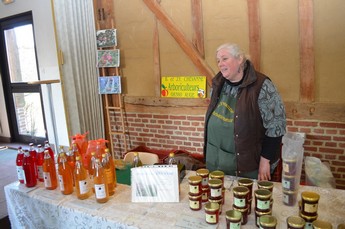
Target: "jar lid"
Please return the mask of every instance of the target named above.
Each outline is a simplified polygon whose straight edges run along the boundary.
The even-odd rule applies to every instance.
[[[216,187],[220,185],[222,185],[222,181],[219,179],[209,179],[208,183],[210,187]]]
[[[215,178],[223,178],[224,176],[224,172],[219,170],[215,170],[217,171],[213,171],[210,173],[210,177]]]
[[[256,197],[259,198],[269,198],[273,195],[272,194],[269,190],[265,189],[258,189],[254,191]]]
[[[214,211],[219,210],[219,206],[220,207],[218,203],[213,202],[209,202],[205,204],[205,210],[210,211]]]
[[[305,220],[302,218],[298,216],[291,216],[287,218],[287,224],[292,227],[300,228],[305,226]]]
[[[247,187],[243,186],[238,186],[233,188],[233,193],[237,195],[247,195],[249,193],[249,189]]]
[[[237,221],[241,220],[242,216],[242,213],[240,211],[234,210],[229,210],[227,211],[226,212],[226,219],[232,220],[233,221]]]
[[[209,202],[212,203],[219,203],[221,206],[222,198],[220,198],[216,200],[212,199],[208,199]]]
[[[291,190],[284,190],[283,188],[283,193],[286,194],[291,195],[296,194],[297,196],[298,190],[295,191]]]
[[[316,220],[312,222],[312,225],[314,229],[332,229],[332,224],[328,222],[320,220]]]
[[[202,177],[198,176],[192,176],[188,177],[188,179],[189,183],[194,184],[201,183],[202,179]]]
[[[189,198],[195,200],[196,200],[202,197],[202,194],[194,196],[195,195],[190,195],[189,193]]]
[[[312,216],[308,216],[303,214],[301,210],[299,213],[301,218],[302,218],[307,222],[312,222],[317,219],[318,216],[316,212],[316,215]]]
[[[276,217],[269,215],[262,215],[264,216],[260,216],[259,223],[260,221],[260,226],[268,227],[272,227],[276,226],[277,222],[277,221]]]
[[[274,183],[269,181],[258,181],[258,187],[261,188],[261,187],[268,188],[272,188],[274,185]]]
[[[238,185],[245,186],[249,186],[253,184],[253,180],[252,180],[248,178],[241,178],[237,180],[238,184]]]
[[[199,175],[204,176],[209,174],[209,170],[204,168],[196,170],[196,174]]]
[[[268,215],[272,215],[272,210],[270,210],[267,212],[263,212],[255,210],[255,212],[257,216]]]
[[[242,213],[247,212],[249,209],[249,207],[245,208],[238,208],[235,206],[233,206],[233,209],[241,212]]]
[[[318,201],[320,197],[319,194],[315,193],[316,192],[305,191],[301,193],[302,200],[303,199],[309,201]]]
[[[289,163],[293,162],[291,163],[296,162],[297,162],[297,155],[296,157],[284,158],[283,159],[283,164],[285,162]]]
[[[283,174],[282,177],[282,179],[286,179],[290,180],[297,179],[297,176],[293,175],[289,175]]]

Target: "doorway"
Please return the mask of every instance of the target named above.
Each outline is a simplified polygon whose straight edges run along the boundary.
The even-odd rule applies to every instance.
[[[38,63],[37,63],[34,34],[34,26],[31,12],[27,12],[19,15],[12,16],[8,18],[0,19],[0,54],[1,56],[0,67],[6,106],[10,129],[11,137],[11,142],[32,143],[42,144],[47,138],[45,119],[44,116],[41,89],[40,84],[31,84],[27,82],[38,81],[39,79]]]

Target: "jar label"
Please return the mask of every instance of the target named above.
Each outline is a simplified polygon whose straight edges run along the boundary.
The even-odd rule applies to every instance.
[[[291,182],[287,180],[286,181],[283,177],[282,182],[283,188],[290,190],[291,185],[290,184]]]
[[[189,192],[195,194],[199,194],[199,185],[189,185]]]
[[[212,189],[211,187],[211,192],[210,193],[211,197],[220,197],[222,194],[222,189],[221,188],[217,189]]]
[[[305,203],[304,206],[304,211],[308,213],[315,213],[317,212],[318,204],[309,204]]]
[[[206,212],[206,222],[214,224],[219,223],[217,222],[217,218],[216,214],[207,214]]]
[[[283,203],[288,204],[289,204],[289,195],[285,194],[283,194]]]
[[[234,223],[230,222],[230,229],[240,229],[241,227],[241,223]]]
[[[236,207],[240,207],[241,208],[246,207],[246,200],[244,197],[243,199],[234,197],[234,204]]]
[[[208,184],[208,177],[204,177],[203,179],[202,177],[202,186],[207,186]]]
[[[312,222],[306,222],[305,225],[304,229],[313,229]]]
[[[58,176],[59,186],[61,191],[64,191],[64,185],[63,176],[59,174]]]
[[[208,200],[208,192],[203,192],[202,195],[202,200]]]
[[[257,200],[257,208],[261,210],[268,210],[270,207],[270,200],[263,201],[261,200]]]
[[[39,179],[41,180],[44,179],[43,174],[43,166],[37,166],[38,178]]]
[[[105,184],[96,184],[94,185],[95,191],[96,199],[101,199],[106,198],[106,189]]]
[[[17,174],[18,180],[24,180],[25,174],[24,176],[24,171],[22,166],[17,166]]]
[[[287,173],[289,173],[289,165],[287,163],[283,162],[283,171]]]
[[[196,200],[190,200],[189,203],[190,208],[193,209],[199,209],[200,207],[200,202]]]

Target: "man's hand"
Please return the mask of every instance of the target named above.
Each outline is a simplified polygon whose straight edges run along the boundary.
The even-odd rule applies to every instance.
[[[261,156],[260,161],[258,175],[258,180],[270,180],[271,178],[270,169],[270,165],[269,160]]]

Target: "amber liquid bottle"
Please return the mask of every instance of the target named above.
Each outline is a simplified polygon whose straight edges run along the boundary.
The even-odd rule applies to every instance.
[[[99,159],[97,157],[96,162],[94,178],[94,182],[95,196],[98,203],[104,203],[108,201],[109,200],[109,196],[108,187],[105,174],[104,175],[104,170]]]
[[[89,164],[89,168],[88,168],[90,183],[92,182],[93,183],[95,171],[96,161],[96,154],[95,152],[91,152],[91,156],[90,161],[88,164]],[[92,185],[92,189],[91,187],[93,193],[95,192],[94,187],[94,185]]]
[[[80,199],[87,199],[90,195],[90,191],[88,183],[89,179],[88,180],[88,175],[87,170],[83,167],[80,156],[77,156],[76,159],[75,169],[74,172],[75,184],[77,196]]]
[[[115,165],[114,160],[110,152],[109,148],[106,148],[105,151],[105,153],[109,162],[110,162],[111,170],[113,171],[114,183],[114,187],[116,187],[117,183],[116,173],[116,169]]]
[[[73,171],[71,167],[67,162],[66,155],[62,153],[61,155],[60,153],[60,162],[58,166],[58,178],[59,182],[60,190],[62,193],[62,194],[67,195],[71,194],[73,191]]]
[[[57,188],[57,175],[56,171],[55,164],[52,158],[51,158],[48,150],[45,150],[44,153],[43,171],[44,183],[45,187],[49,190],[53,190]]]
[[[74,153],[73,147],[70,147],[67,154],[67,161],[70,166],[74,172],[76,157],[76,155]]]
[[[115,192],[114,178],[114,174],[112,170],[112,168],[106,154],[102,154],[102,162],[103,172],[105,176],[107,186],[108,186],[109,195],[113,195]]]

